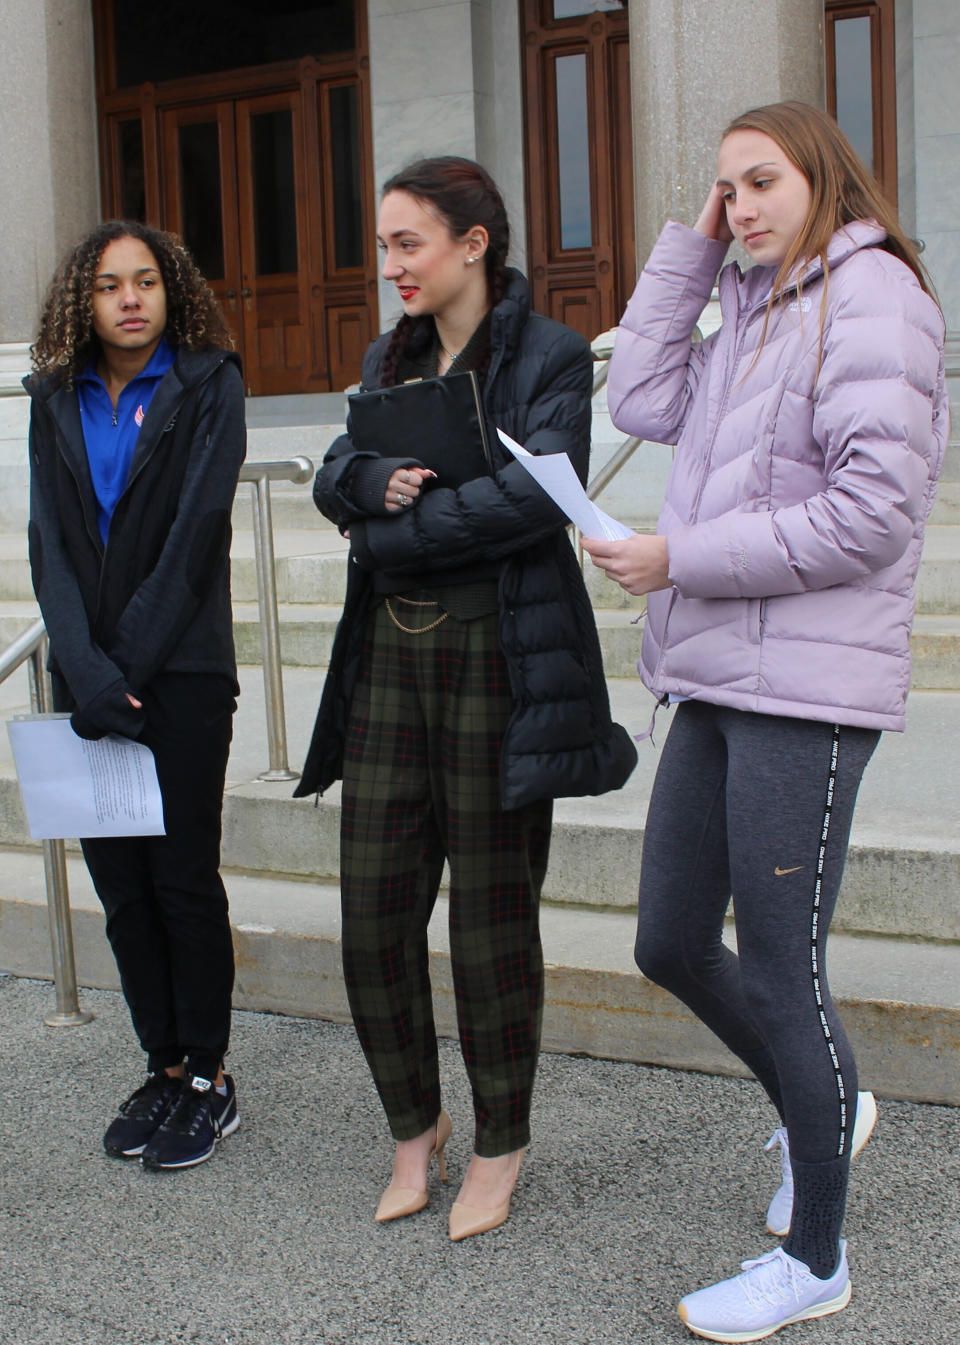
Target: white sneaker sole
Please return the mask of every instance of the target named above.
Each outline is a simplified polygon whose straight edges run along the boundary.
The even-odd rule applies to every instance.
[[[859,1091],[854,1126],[851,1141],[851,1161],[861,1152],[873,1134],[878,1119],[878,1110],[875,1097],[870,1091]],[[766,1227],[768,1232],[777,1237],[786,1237],[790,1230],[790,1224],[782,1228],[775,1228],[768,1221]]]
[[[873,1134],[877,1121],[878,1111],[875,1096],[869,1091],[863,1091],[858,1094],[858,1101],[851,1143],[851,1159],[857,1157]]]
[[[216,1138],[221,1139],[232,1134],[238,1129],[240,1122],[239,1114],[235,1112],[233,1119],[225,1126],[221,1130],[220,1135]]]
[[[768,1337],[783,1327],[802,1321],[809,1320],[833,1314],[842,1310],[849,1304],[851,1297],[851,1284],[849,1278],[844,1288],[835,1298],[813,1305],[774,1324],[761,1329],[736,1332],[710,1330],[706,1327],[691,1324],[687,1319],[683,1303],[678,1306],[678,1314],[686,1327],[694,1334],[712,1341],[737,1343],[757,1341]]]

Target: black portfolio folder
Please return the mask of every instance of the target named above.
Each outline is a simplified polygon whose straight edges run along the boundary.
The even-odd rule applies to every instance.
[[[437,485],[456,489],[465,482],[491,473],[492,463],[476,373],[472,371],[426,379],[351,395],[348,399],[352,440],[358,449],[387,457],[416,458],[437,474]]]

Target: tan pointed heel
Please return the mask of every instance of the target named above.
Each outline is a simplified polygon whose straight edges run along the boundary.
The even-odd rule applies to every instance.
[[[375,1216],[375,1221],[379,1223],[387,1222],[414,1214],[426,1207],[429,1202],[427,1190],[419,1191],[415,1189],[397,1186],[391,1183],[381,1197]]]
[[[392,1181],[381,1197],[374,1219],[379,1223],[387,1222],[414,1214],[425,1208],[429,1202],[428,1191],[396,1185]],[[445,1148],[452,1132],[452,1122],[445,1110],[441,1110],[437,1122],[437,1135],[427,1163],[436,1156],[442,1182],[448,1181]]]
[[[431,1157],[436,1156],[440,1178],[443,1183],[448,1183],[448,1175],[445,1151],[446,1145],[452,1134],[452,1120],[446,1111],[441,1109],[437,1123],[437,1136]]]
[[[455,1242],[490,1231],[504,1224],[509,1217],[513,1187],[511,1192],[503,1203],[491,1208],[485,1208],[470,1205],[456,1201],[451,1208],[449,1218],[449,1239]],[[523,1159],[526,1150],[517,1150],[514,1155],[513,1186],[515,1186]]]

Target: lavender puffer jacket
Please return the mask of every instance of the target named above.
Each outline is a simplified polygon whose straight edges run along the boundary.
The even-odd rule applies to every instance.
[[[914,582],[948,432],[941,314],[905,265],[878,246],[886,235],[873,223],[856,221],[834,235],[828,248],[829,270],[821,362],[818,370],[819,319],[825,279],[819,260],[805,268],[802,291],[792,290],[775,306],[758,356],[772,268],[726,266],[719,279],[722,327],[701,344],[691,343],[691,332],[710,293],[727,247],[671,221],[660,236],[622,319],[609,371],[608,396],[613,422],[625,432],[678,446],[657,531],[668,536],[671,588],[650,595],[639,671],[650,689],[757,712],[902,731],[910,673],[909,638],[914,608]]]

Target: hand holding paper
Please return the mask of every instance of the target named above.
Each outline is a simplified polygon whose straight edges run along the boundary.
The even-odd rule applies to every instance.
[[[598,508],[587,496],[568,457],[564,453],[532,455],[498,427],[497,433],[502,443],[554,501],[585,537],[624,539],[633,537],[633,531]]]
[[[635,533],[626,539],[613,541],[582,538],[581,543],[595,565],[603,570],[608,578],[616,582],[628,592],[637,596],[670,587],[667,537],[651,534]]]
[[[35,839],[107,836],[164,835],[162,800],[152,753],[144,744],[110,734],[98,740],[81,739],[71,728],[68,715],[21,716],[7,723],[31,835]]]

